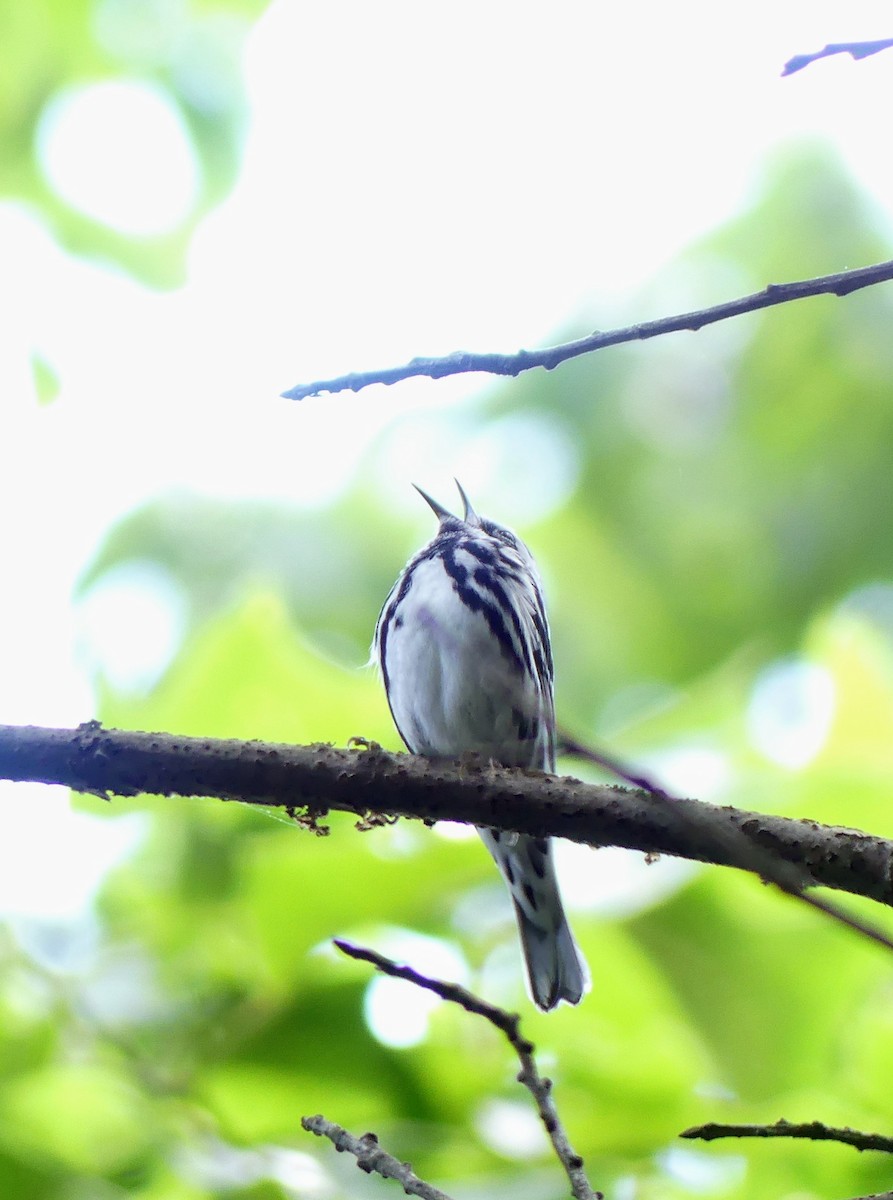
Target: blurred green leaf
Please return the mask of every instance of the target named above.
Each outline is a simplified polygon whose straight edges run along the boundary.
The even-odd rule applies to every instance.
[[[712,1050],[718,1074],[716,1081],[748,1101],[768,1101],[775,1095],[803,1086],[818,1087],[836,1075],[841,1035],[849,1015],[871,986],[875,986],[886,965],[878,949],[804,906],[765,887],[753,878],[712,870],[667,903],[634,920],[631,926],[684,1000],[693,1023]],[[828,986],[828,963],[833,962],[833,986]]]
[[[148,1149],[152,1137],[146,1102],[123,1074],[96,1065],[70,1063],[45,1067],[8,1084],[0,1103],[0,1135],[8,1147],[40,1164],[47,1160],[76,1171],[104,1173],[121,1168],[133,1162]]]
[[[266,0],[208,0],[202,3],[169,4],[162,0],[30,0],[26,5],[7,0],[0,7],[6,65],[0,90],[0,191],[40,211],[62,245],[79,255],[112,261],[157,286],[171,286],[182,278],[184,256],[197,219],[224,195],[234,180],[240,154],[245,105],[239,65],[241,45],[250,28],[250,20],[264,10]],[[34,152],[36,132],[47,106],[67,88],[109,79],[151,81],[166,92],[187,126],[200,164],[203,188],[197,208],[182,227],[162,237],[140,239],[121,235],[75,210],[50,189]]]
[[[232,737],[253,737],[299,743],[326,741],[343,744],[355,734],[395,743],[382,690],[373,672],[362,668],[349,671],[335,665],[300,642],[279,598],[271,593],[257,593],[231,612],[224,612],[203,627],[155,690],[150,702],[109,697],[106,708],[107,720],[132,727],[137,722],[187,733]]]

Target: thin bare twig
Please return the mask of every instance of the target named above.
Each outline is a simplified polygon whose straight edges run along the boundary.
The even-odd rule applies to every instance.
[[[552,1095],[552,1080],[539,1074],[534,1057],[534,1046],[520,1034],[520,1016],[490,1004],[459,985],[425,976],[408,966],[401,965],[373,950],[354,945],[341,939],[335,939],[334,944],[349,957],[370,963],[386,975],[408,981],[462,1007],[471,1014],[483,1017],[503,1033],[517,1054],[521,1065],[517,1080],[529,1090],[536,1103],[540,1118],[571,1184],[572,1193],[576,1200],[602,1200],[602,1193],[593,1190],[583,1169],[583,1159],[574,1152],[559,1117]]]
[[[687,1129],[680,1134],[682,1138],[709,1141],[725,1138],[796,1138],[817,1141],[832,1141],[852,1146],[860,1152],[870,1150],[893,1154],[893,1137],[863,1132],[846,1127],[830,1127],[821,1122],[792,1123],[782,1119],[770,1125],[707,1123]]]
[[[539,350],[522,350],[514,354],[456,352],[447,356],[416,358],[403,366],[347,374],[331,379],[296,385],[281,394],[286,398],[300,400],[326,392],[335,393],[346,390],[357,392],[373,384],[391,385],[409,378],[422,376],[434,379],[475,372],[514,377],[529,369],[540,367],[551,370],[569,360],[614,345],[652,338],[676,331],[696,331],[707,325],[747,313],[813,296],[829,294],[843,296],[860,289],[893,279],[893,260],[856,269],[800,281],[768,285],[763,291],[692,312],[661,318],[606,332],[598,331],[578,340]]]
[[[893,951],[893,939],[876,926],[846,912],[837,906],[808,892],[813,882],[805,866],[784,860],[775,853],[765,850],[737,827],[716,825],[711,822],[704,823],[704,811],[700,809],[684,809],[685,817],[693,822],[699,835],[716,838],[717,843],[738,867],[754,872],[786,894],[808,905],[831,919],[887,949]],[[641,771],[627,766],[618,759],[581,743],[567,735],[559,736],[559,753],[581,758],[606,769],[633,786],[649,793],[657,803],[672,805],[674,812],[678,812],[679,798],[672,795]]]
[[[380,1147],[376,1134],[369,1132],[357,1138],[339,1125],[319,1114],[302,1117],[301,1124],[304,1129],[320,1137],[328,1138],[339,1152],[347,1151],[355,1156],[358,1168],[367,1173],[377,1173],[383,1177],[398,1180],[405,1193],[420,1197],[424,1200],[451,1200],[448,1194],[420,1179],[413,1171],[409,1163],[401,1162]]]
[[[803,54],[792,57],[785,65],[782,72],[783,76],[791,75],[818,60],[829,56],[847,53],[857,60],[871,56],[893,46],[893,37],[874,41],[827,44],[822,50],[811,54]]]

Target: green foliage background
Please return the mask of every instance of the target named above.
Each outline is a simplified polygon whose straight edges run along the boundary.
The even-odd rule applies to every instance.
[[[406,826],[359,834],[343,819],[322,839],[247,807],[148,799],[107,808],[87,798],[76,802],[111,819],[132,808],[152,818],[140,853],[110,877],[100,899],[101,943],[83,970],[49,969],[8,929],[0,933],[0,1193],[20,1198],[137,1197],[141,1200],[394,1194],[300,1132],[300,1114],[319,1111],[360,1133],[369,1128],[422,1175],[459,1195],[561,1196],[567,1187],[545,1148],[515,1157],[492,1148],[480,1120],[493,1098],[523,1106],[507,1046],[465,1014],[437,1007],[423,1042],[405,1050],[382,1045],[363,1016],[370,973],[325,949],[333,933],[386,947],[408,929],[456,946],[469,962],[471,985],[523,1012],[573,1139],[607,1196],[846,1196],[885,1190],[891,1174],[886,1161],[833,1146],[775,1142],[694,1148],[676,1135],[701,1120],[817,1119],[881,1131],[893,1127],[893,971],[881,952],[745,877],[699,869],[668,896],[617,919],[579,910],[573,920],[596,984],[580,1010],[537,1015],[523,996],[509,909],[482,847]],[[727,802],[892,833],[889,796],[893,751],[893,681],[891,564],[893,301],[878,288],[841,301],[821,300],[753,315],[725,327],[615,350],[491,389],[456,415],[413,416],[420,436],[502,428],[519,417],[563,440],[579,473],[566,503],[524,532],[548,579],[563,724],[634,759],[657,762],[694,747],[724,762]],[[123,695],[100,677],[98,715],[108,724],[200,734],[341,743],[358,733],[398,747],[377,680],[362,667],[379,605],[407,555],[431,531],[409,495],[403,524],[378,505],[373,482],[390,452],[387,433],[371,450],[350,494],[324,513],[169,496],[121,520],[81,580],[83,593],[121,565],[153,563],[182,595],[188,617],[177,659],[149,692]],[[629,312],[679,310],[692,299],[675,290],[686,279],[700,303],[891,254],[857,191],[820,149],[799,147],[770,165],[751,209],[689,251]],[[83,6],[69,5],[66,30],[50,0],[6,7],[8,35],[24,46],[36,21],[55,31],[38,73],[22,54],[0,107],[5,189],[42,210],[66,246],[109,255],[154,282],[176,277],[189,228],[159,248],[123,242],[69,213],[36,176],[28,133],[43,102],[74,77],[128,68],[97,48]],[[797,655],[822,668],[834,685],[834,720],[819,753],[800,771],[779,766],[758,751],[747,718],[754,687],[766,666]],[[206,203],[232,178],[241,124],[237,75],[212,122],[185,108],[211,181]],[[191,36],[225,13],[249,21],[256,3],[191,8]],[[152,67],[165,86],[175,87],[163,56]]]

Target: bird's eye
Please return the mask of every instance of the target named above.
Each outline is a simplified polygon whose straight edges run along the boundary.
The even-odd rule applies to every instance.
[[[482,523],[482,527],[485,533],[504,544],[516,549],[518,548],[518,540],[514,534],[509,530],[491,521],[485,520]]]

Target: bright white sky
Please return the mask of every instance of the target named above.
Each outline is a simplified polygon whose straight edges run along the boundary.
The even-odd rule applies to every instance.
[[[830,42],[892,35],[890,4],[758,0],[740,9],[705,0],[645,4],[558,0],[548,6],[456,0],[446,7],[404,2],[312,4],[275,0],[250,37],[245,65],[252,115],[243,176],[231,197],[203,225],[193,243],[187,284],[175,294],[153,294],[125,277],[60,253],[36,216],[12,204],[0,205],[0,453],[6,575],[0,601],[0,721],[70,725],[93,715],[89,682],[77,664],[70,592],[78,572],[121,512],[174,487],[224,496],[276,496],[307,505],[327,503],[345,486],[373,435],[396,420],[395,450],[380,483],[391,504],[411,506],[411,479],[447,496],[450,476],[460,473],[481,509],[502,512],[509,487],[497,450],[461,450],[445,463],[442,444],[425,419],[400,415],[455,404],[487,384],[478,379],[426,382],[292,404],[278,394],[298,381],[462,348],[508,350],[550,341],[570,317],[618,308],[618,323],[662,314],[631,309],[637,289],[692,239],[739,211],[758,186],[767,153],[788,139],[814,135],[833,145],[884,212],[892,211],[893,161],[887,150],[893,51],[859,63],[841,56],[782,80],[784,61]],[[195,194],[198,169],[182,124],[161,93],[145,84],[85,85],[45,113],[39,144],[48,179],[70,202],[124,231],[153,232],[177,224]],[[0,911],[64,912],[84,901],[98,873],[132,834],[74,816],[64,825],[55,800],[36,788],[0,840]],[[112,598],[89,627],[110,671],[127,676],[150,668],[121,630],[121,603],[142,605],[147,654],[162,654],[176,615],[149,589]],[[63,382],[59,399],[46,409],[35,406],[29,363],[35,353],[51,363]],[[38,843],[42,867],[56,854],[59,867],[33,878]],[[726,297],[691,294],[692,306]]]

